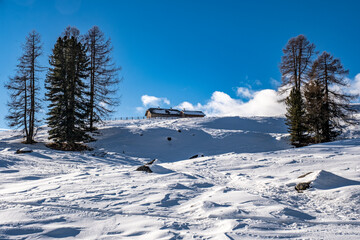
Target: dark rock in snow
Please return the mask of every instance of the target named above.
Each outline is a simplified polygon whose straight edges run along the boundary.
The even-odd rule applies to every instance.
[[[197,155],[192,156],[188,159],[192,159],[200,157],[204,157],[203,153],[202,155],[197,154]]]
[[[149,166],[144,165],[139,167],[135,170],[138,171],[142,171],[150,173],[154,172],[148,167]]]
[[[310,183],[312,182],[304,182],[302,183],[298,183],[295,187],[295,188],[297,191],[297,192],[301,193],[302,191],[310,188]]]
[[[16,154],[29,153],[33,152],[33,150],[29,149],[31,148],[25,147],[20,149],[19,149],[15,152]]]
[[[167,137],[167,140],[170,141],[173,139],[171,137]]]
[[[178,132],[181,133],[181,130],[179,128]]]

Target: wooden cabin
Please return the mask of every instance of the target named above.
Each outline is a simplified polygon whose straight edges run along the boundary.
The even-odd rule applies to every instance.
[[[185,110],[185,109],[181,111],[180,110],[169,108],[171,109],[157,108],[150,108],[146,111],[145,115],[148,119],[151,118],[188,118],[201,117],[205,117],[205,114],[201,111],[191,111]]]
[[[181,114],[183,118],[188,118],[201,117],[205,117],[205,114],[201,111],[189,111],[184,109],[184,110],[181,111]]]
[[[150,108],[146,111],[145,116],[148,118],[179,118],[181,117],[181,113],[179,110],[175,109],[171,109],[155,108]]]

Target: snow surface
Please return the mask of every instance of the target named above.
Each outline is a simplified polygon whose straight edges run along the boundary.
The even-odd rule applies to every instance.
[[[32,151],[32,149],[28,147],[24,147],[18,150],[19,151],[24,152],[28,152]]]
[[[352,127],[346,134],[352,138],[330,143],[295,149],[288,145],[286,127],[282,118],[229,118],[218,118],[111,121],[101,128],[97,142],[91,143],[94,152],[65,152],[48,149],[43,145],[47,140],[46,128],[40,131],[36,144],[31,146],[32,153],[18,155],[13,153],[26,145],[20,143],[19,132],[5,131],[0,133],[0,239],[50,239],[55,238],[78,239],[360,239],[360,142],[358,127]],[[150,166],[154,173],[133,171],[139,166],[155,158],[159,160]],[[311,188],[303,193],[297,193],[294,188],[297,183],[311,181]],[[205,157],[188,159],[197,154]]]

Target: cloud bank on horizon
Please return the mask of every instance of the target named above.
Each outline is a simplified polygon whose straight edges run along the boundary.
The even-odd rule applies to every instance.
[[[239,87],[235,90],[238,98],[233,98],[227,93],[219,91],[215,91],[210,98],[205,104],[197,103],[195,104],[185,101],[179,104],[174,108],[182,109],[203,111],[208,116],[233,116],[250,117],[255,116],[274,117],[285,116],[286,108],[285,103],[279,101],[285,97],[279,95],[277,90],[269,89],[265,89],[257,91],[253,91],[251,88]],[[144,107],[138,107],[137,112],[143,112],[146,107],[169,107],[170,101],[164,97],[159,97],[144,95],[141,98]],[[355,79],[346,79],[349,84],[349,87],[344,89],[339,89],[339,91],[344,91],[351,94],[360,96],[360,73],[355,76]],[[246,102],[242,99],[248,100]]]
[[[281,98],[275,90],[269,89],[262,90],[253,92],[249,89],[242,88],[240,91],[237,91],[239,97],[247,98],[249,99],[246,103],[240,99],[232,98],[226,93],[219,91],[215,91],[212,95],[210,99],[207,103],[203,105],[199,103],[194,105],[186,101],[175,107],[181,109],[196,110],[201,110],[208,116],[241,116],[245,117],[256,116],[282,116],[285,114],[286,110],[284,103],[278,102]]]
[[[285,104],[278,102],[281,98],[277,93],[277,91],[271,89],[267,89],[258,91],[253,91],[248,88],[243,88],[239,87],[237,90],[237,95],[239,98],[233,98],[226,93],[219,91],[215,91],[207,102],[206,104],[197,103],[193,104],[187,101],[181,103],[174,107],[179,109],[196,110],[201,110],[208,116],[279,116],[283,116],[286,111]],[[142,95],[141,99],[143,106],[141,107],[137,107],[137,112],[143,112],[146,107],[169,107],[170,101],[164,97],[158,97],[146,95]],[[241,98],[249,99],[245,103]]]

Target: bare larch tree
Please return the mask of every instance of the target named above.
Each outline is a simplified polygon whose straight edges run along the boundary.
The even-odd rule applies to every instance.
[[[282,75],[282,84],[281,86],[284,91],[286,91],[292,88],[295,88],[295,90],[300,90],[302,83],[306,82],[307,78],[308,78],[307,74],[311,68],[312,58],[315,53],[315,45],[308,40],[303,34],[298,36],[290,39],[283,50],[284,55],[282,56],[282,60],[280,66],[280,71]]]
[[[35,129],[39,121],[37,120],[36,115],[40,108],[40,100],[38,96],[39,90],[40,89],[38,84],[39,78],[39,74],[43,69],[39,64],[38,59],[42,54],[42,45],[40,36],[34,29],[26,38],[25,44],[22,46],[23,54],[19,59],[15,76],[9,78],[9,81],[5,85],[10,92],[10,100],[7,104],[9,108],[8,114],[6,117],[10,127],[22,128],[25,136],[25,143],[29,144],[34,143]]]
[[[95,123],[103,121],[109,114],[113,112],[113,107],[118,104],[117,98],[113,95],[117,92],[117,86],[120,81],[117,74],[121,68],[117,67],[113,62],[111,54],[113,50],[110,39],[106,39],[103,32],[97,26],[93,26],[84,37],[84,40],[87,46],[88,56],[90,60],[89,73],[90,88],[89,105],[88,113],[89,117],[88,121],[89,127],[89,131],[93,131],[96,130]]]
[[[312,81],[316,82],[321,86],[322,102],[321,101],[322,106],[317,107],[322,109],[321,128],[322,141],[327,142],[332,140],[340,133],[341,127],[341,121],[348,123],[353,123],[352,118],[351,118],[353,110],[349,104],[351,100],[357,97],[340,91],[340,89],[345,87],[348,85],[344,78],[348,75],[349,71],[344,68],[339,59],[335,58],[330,54],[324,51],[313,63],[310,75]]]

